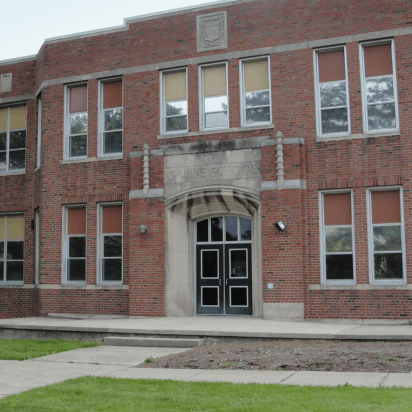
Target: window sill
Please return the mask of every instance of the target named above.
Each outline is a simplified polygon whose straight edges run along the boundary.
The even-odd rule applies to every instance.
[[[313,284],[308,286],[308,290],[316,291],[323,290],[412,290],[412,285],[402,284],[397,284],[391,283],[393,284],[360,284],[354,285],[356,284],[350,285],[325,285]]]
[[[87,158],[69,159],[65,159],[60,162],[62,164],[71,164],[84,163],[97,161],[97,158],[95,157],[89,157],[91,158]]]
[[[26,170],[17,170],[15,171],[2,171],[0,172],[0,176],[6,176],[17,175],[21,175],[26,174]]]
[[[122,160],[123,158],[123,153],[119,154],[109,155],[102,156],[104,155],[102,155],[97,158],[98,161],[115,160]]]
[[[16,288],[14,287],[24,288],[24,282],[0,282],[0,288]]]
[[[335,137],[331,136],[325,137],[317,136],[316,141],[317,142],[321,142],[338,141],[342,140],[361,139],[379,137],[400,136],[400,132],[398,131],[394,131],[392,132],[366,133],[352,134],[335,136]]]

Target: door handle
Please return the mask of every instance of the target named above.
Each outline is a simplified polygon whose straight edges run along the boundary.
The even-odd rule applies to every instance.
[[[225,285],[227,286],[228,285],[227,278],[225,280]]]

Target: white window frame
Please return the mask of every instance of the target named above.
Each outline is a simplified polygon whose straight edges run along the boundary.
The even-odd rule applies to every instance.
[[[87,261],[87,206],[84,204],[76,204],[78,205],[63,206],[63,225],[62,248],[62,284],[81,286],[84,286],[86,283]],[[72,237],[85,237],[86,241],[86,245],[85,264],[86,268],[85,275],[85,281],[80,281],[78,280],[74,281],[68,280],[68,272],[67,267],[69,256],[69,240],[70,236],[68,234],[68,210],[75,208],[86,208],[86,233],[83,235],[76,235]]]
[[[110,286],[122,286],[124,281],[124,234],[123,236],[124,228],[124,207],[123,203],[119,202],[112,202],[108,203],[103,203],[99,204],[97,212],[98,216],[97,253],[97,278],[96,280],[98,285]],[[121,235],[122,239],[122,250],[121,259],[122,263],[121,268],[121,273],[122,277],[120,281],[109,281],[103,280],[103,269],[104,247],[104,234],[102,233],[103,225],[103,213],[102,209],[107,206],[122,206],[122,233],[110,233],[110,235]]]
[[[239,66],[240,74],[240,87],[241,97],[240,101],[241,113],[241,125],[244,127],[256,127],[261,126],[268,125],[272,123],[272,102],[271,87],[270,64],[270,56],[263,56],[261,57],[244,59],[240,61],[240,68]],[[269,104],[270,120],[266,122],[258,122],[246,124],[246,107],[245,84],[244,67],[244,63],[249,62],[258,61],[262,61],[266,59],[268,66],[268,76],[269,90],[268,88],[269,96]],[[265,106],[259,106],[262,107],[267,107]],[[258,105],[254,107],[259,107]]]
[[[35,284],[37,285],[39,284],[40,270],[40,213],[39,209],[36,209],[35,212]]]
[[[170,135],[183,134],[188,133],[189,127],[189,116],[188,93],[188,78],[187,67],[183,68],[178,68],[170,70],[167,70],[160,72],[160,93],[161,97],[160,114],[160,130],[162,135]],[[167,74],[177,72],[182,72],[185,71],[186,87],[186,92],[187,112],[187,125],[186,129],[182,130],[172,131],[166,131],[166,122],[167,118],[166,114],[165,83],[165,79]]]
[[[64,139],[63,156],[64,160],[78,160],[87,159],[88,155],[89,145],[89,115],[88,98],[89,88],[87,82],[80,82],[82,83],[77,83],[65,85],[64,92]],[[69,156],[70,152],[69,143],[70,145],[70,113],[69,109],[70,105],[70,89],[78,86],[86,86],[87,90],[86,100],[87,102],[87,109],[85,113],[87,113],[87,123],[86,146],[86,155],[82,156]]]
[[[347,56],[346,49],[346,45],[341,45],[337,46],[313,50],[314,60],[315,86],[315,93],[316,115],[316,123],[317,137],[322,138],[339,137],[351,135],[350,109],[349,94],[348,79]],[[320,53],[324,53],[336,51],[340,51],[342,49],[344,53],[345,71],[346,99],[346,106],[339,106],[333,107],[337,109],[346,107],[347,111],[348,131],[343,132],[331,133],[322,133],[322,117],[321,98],[320,93],[319,70],[318,56]]]
[[[368,188],[367,191],[367,203],[368,225],[368,241],[369,263],[369,281],[371,285],[406,285],[406,264],[405,241],[404,207],[403,202],[403,192],[401,186],[380,186],[382,187]],[[393,191],[399,191],[400,213],[401,220],[400,225],[402,248],[398,253],[402,253],[402,259],[403,279],[375,279],[374,245],[373,236],[373,228],[375,225],[372,224],[372,199],[371,192]],[[388,224],[376,224],[376,226],[394,226],[393,222]]]
[[[230,127],[230,113],[229,106],[230,108],[229,97],[228,69],[228,62],[217,62],[199,66],[199,99],[199,122],[200,130],[203,131],[226,130]],[[227,125],[223,126],[215,127],[211,127],[207,128],[205,125],[205,107],[204,100],[205,102],[204,90],[203,83],[204,85],[203,69],[211,66],[224,66],[226,74],[226,86],[227,106]]]
[[[361,80],[362,102],[363,125],[364,133],[369,134],[383,133],[390,132],[395,132],[399,131],[399,120],[398,99],[397,86],[396,71],[395,50],[394,39],[387,39],[389,40],[380,41],[364,42],[359,44],[360,74]],[[364,47],[371,46],[377,46],[385,44],[390,44],[391,46],[393,86],[394,90],[395,119],[396,124],[395,128],[369,130],[368,119],[368,108],[366,88],[365,66],[364,57],[364,52],[363,54]],[[386,75],[382,76],[375,76],[376,78],[381,77],[387,77],[390,75]]]
[[[99,81],[98,94],[99,109],[98,114],[98,152],[99,158],[108,158],[122,156],[123,154],[124,116],[124,103],[123,82],[123,78],[119,77],[117,78],[104,79]],[[118,152],[105,154],[103,150],[104,148],[104,118],[105,120],[104,114],[105,110],[119,109],[120,107],[122,110],[122,151]],[[106,83],[116,82],[117,81],[122,81],[122,106],[114,108],[106,109],[103,108],[103,103],[104,93],[103,88]],[[115,130],[120,132],[120,129]]]
[[[40,95],[37,99],[37,148],[36,165],[36,169],[40,168],[41,164],[41,144],[42,124],[42,99]]]
[[[356,261],[355,238],[354,215],[354,209],[353,190],[324,190],[319,192],[319,223],[320,257],[321,279],[321,284],[330,285],[356,285]],[[324,223],[324,194],[339,194],[341,193],[350,193],[351,197],[351,220],[352,242],[352,249],[353,273],[353,279],[331,280],[327,280],[326,265],[326,258],[327,254],[326,249],[326,226]],[[335,227],[349,227],[349,225],[338,225]],[[342,254],[350,254],[348,253],[339,253]],[[339,254],[338,252],[333,254]]]

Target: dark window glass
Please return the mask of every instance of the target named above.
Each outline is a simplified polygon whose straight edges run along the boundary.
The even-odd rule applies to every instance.
[[[205,306],[219,306],[218,289],[217,287],[202,287],[202,305]]]
[[[250,241],[252,237],[251,228],[251,220],[246,218],[240,218],[240,224],[241,240]]]
[[[71,281],[84,281],[85,279],[85,259],[69,259],[68,262],[68,280]]]
[[[209,222],[208,218],[197,223],[197,242],[208,242],[208,222]]]
[[[247,250],[230,250],[230,278],[237,278],[241,277],[243,278],[248,276],[247,271]]]
[[[4,259],[4,242],[0,242],[0,259]]]
[[[22,150],[16,150],[10,151],[9,158],[9,166],[10,170],[14,170],[23,169],[25,168],[25,151],[24,149]]]
[[[223,240],[223,218],[221,217],[211,218],[211,226],[212,242],[218,242]]]
[[[105,236],[104,239],[104,257],[118,257],[122,256],[122,236],[121,236],[115,235],[117,236]]]
[[[23,262],[21,261],[14,261],[10,262],[7,262],[7,280],[10,281],[22,281],[23,279]]]
[[[216,278],[219,276],[218,267],[218,250],[203,250],[202,253],[202,277],[205,278]]]
[[[7,244],[7,255],[8,259],[13,260],[23,260],[24,256],[23,252],[24,246],[23,247],[24,243],[23,241],[9,241]],[[0,252],[1,254],[1,249]]]
[[[3,281],[4,279],[4,262],[2,261],[0,261],[0,281]]]
[[[403,279],[402,253],[390,253],[388,254],[374,254],[375,272],[375,279]]]
[[[85,251],[86,243],[86,238],[84,237],[70,237],[69,240],[69,257],[85,257],[86,253]]]
[[[85,135],[79,135],[77,136],[71,136],[70,139],[70,157],[75,157],[86,156],[87,154],[87,136]]]
[[[349,255],[326,255],[326,276],[327,280],[353,280],[353,256],[348,254]]]
[[[122,133],[121,131],[118,131],[114,132],[110,132],[104,133],[104,154],[119,153],[123,152],[122,151]]]
[[[230,294],[230,302],[231,306],[247,306],[247,288],[245,287],[231,287]]]
[[[226,241],[237,241],[238,239],[238,219],[237,217],[229,216],[231,217],[226,217]]]
[[[103,281],[121,281],[122,279],[122,260],[120,259],[103,259]]]

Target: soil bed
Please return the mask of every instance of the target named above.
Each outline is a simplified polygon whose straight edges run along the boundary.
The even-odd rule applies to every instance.
[[[236,369],[261,370],[325,371],[333,371],[407,373],[412,373],[412,342],[363,341],[315,340],[308,341],[298,340],[274,340],[261,342],[235,342],[229,343],[209,342],[199,347],[182,353],[152,360],[150,359],[137,367],[191,369]]]

